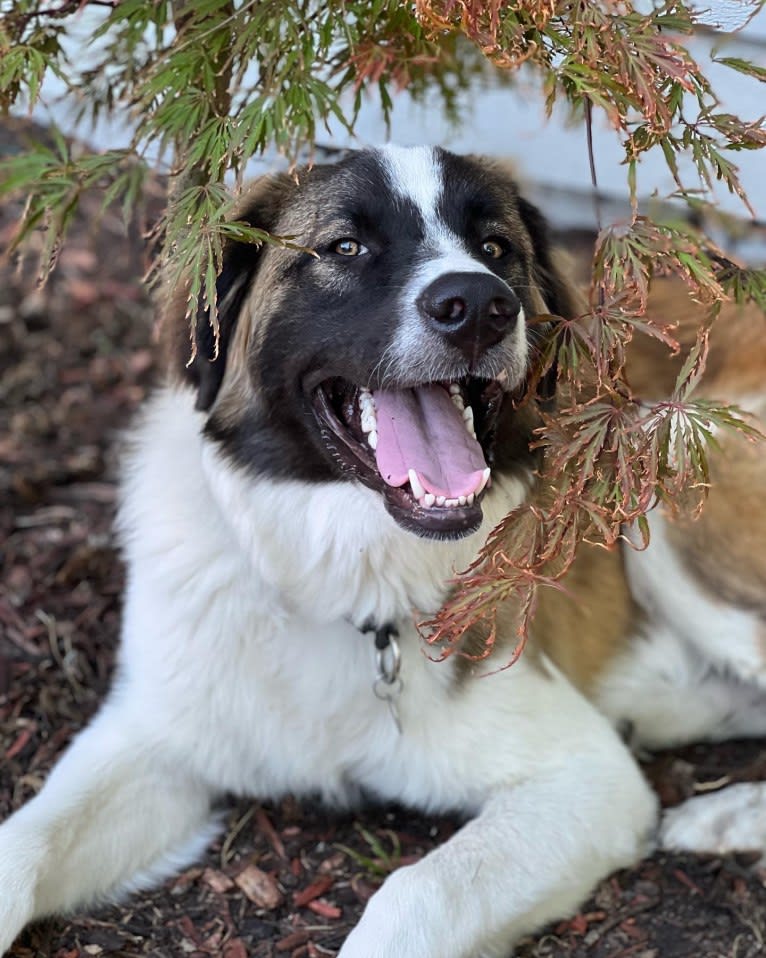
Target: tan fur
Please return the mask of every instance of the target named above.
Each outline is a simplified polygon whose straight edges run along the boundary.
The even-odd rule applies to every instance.
[[[711,490],[700,519],[682,517],[670,525],[671,540],[684,563],[711,596],[741,606],[766,612],[766,448],[762,443],[749,441],[738,435],[725,433],[719,437],[720,451],[711,452]],[[753,302],[740,306],[726,303],[711,329],[709,358],[697,395],[733,403],[744,400],[752,410],[761,398],[760,429],[766,424],[766,316]],[[653,398],[670,393],[685,354],[696,338],[701,308],[693,302],[680,282],[665,279],[654,283],[649,311],[661,320],[679,322],[677,335],[682,345],[681,356],[667,360],[667,348],[645,336],[637,337],[630,350],[628,372],[630,384],[638,395]]]
[[[537,597],[537,607],[529,642],[523,653],[527,662],[544,671],[544,652],[583,693],[590,692],[599,676],[616,654],[622,650],[639,620],[625,577],[621,551],[582,544],[560,587],[539,587]],[[466,634],[461,643],[456,679],[459,683],[471,675],[482,674],[489,667],[479,658],[486,649],[488,629],[483,623],[477,623]],[[503,645],[502,656],[510,660],[519,623],[512,603],[497,609],[496,633]]]
[[[766,445],[729,433],[719,438],[721,449],[711,451],[711,493],[699,519],[683,516],[669,525],[669,536],[681,560],[711,598],[766,614]],[[639,624],[637,608],[627,586],[620,549],[606,550],[583,544],[562,583],[564,592],[542,587],[533,630],[533,639],[583,692],[589,690],[603,669],[621,650]],[[766,316],[754,305],[726,304],[712,328],[707,368],[697,394],[729,402],[762,396],[766,410]],[[653,284],[648,313],[666,322],[679,322],[676,334],[682,345],[681,355],[671,358],[665,345],[644,335],[637,335],[628,350],[628,379],[636,395],[654,400],[671,394],[688,349],[695,343],[702,308],[693,302],[681,282],[662,279]],[[763,648],[766,661],[766,623],[763,632]]]
[[[265,333],[266,323],[258,321],[259,301],[250,296],[242,308],[242,321],[237,323],[227,357],[225,375],[215,403],[216,420],[223,425],[233,425],[241,418],[243,411],[248,409],[258,387],[249,359],[253,352],[259,348]],[[278,287],[275,264],[278,254],[276,250],[268,250],[263,252],[262,277],[258,285],[259,292],[262,284],[270,293],[269,309],[276,300]],[[297,255],[291,253],[281,255]]]
[[[730,603],[766,614],[766,450],[762,443],[752,443],[738,437],[730,437],[723,441],[721,451],[713,456],[711,466],[711,490],[701,516],[695,521],[683,516],[669,526],[669,537],[685,565],[710,594]]]
[[[759,394],[766,396],[766,316],[753,302],[741,305],[726,303],[711,328],[709,357],[699,394],[735,402],[737,397]],[[652,285],[648,314],[664,324],[677,323],[678,327],[673,333],[682,346],[678,356],[672,357],[664,344],[646,335],[636,335],[628,350],[627,375],[635,395],[651,400],[669,396],[689,349],[693,345],[705,310],[692,300],[683,284],[674,279],[657,279]]]
[[[589,692],[600,673],[614,656],[621,651],[638,622],[637,610],[630,594],[625,576],[620,548],[607,549],[583,543],[579,548],[577,557],[561,583],[561,588],[541,587],[538,591],[538,607],[532,630],[533,643],[542,649],[582,692]]]

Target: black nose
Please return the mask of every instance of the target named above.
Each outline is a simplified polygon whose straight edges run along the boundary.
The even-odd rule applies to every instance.
[[[521,308],[519,300],[507,284],[494,274],[477,272],[445,273],[427,286],[418,298],[417,305],[431,328],[460,350],[469,359],[475,361],[486,350],[499,342],[513,329]]]

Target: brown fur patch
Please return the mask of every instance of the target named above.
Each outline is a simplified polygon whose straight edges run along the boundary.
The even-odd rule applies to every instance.
[[[731,436],[721,442],[721,450],[711,457],[711,490],[701,516],[696,520],[683,517],[668,525],[669,537],[681,560],[706,590],[711,597],[766,614],[766,450],[763,443],[749,442],[741,437]]]
[[[523,653],[526,661],[544,672],[545,666],[544,652],[582,692],[588,693],[601,672],[623,648],[640,623],[641,614],[628,589],[620,548],[609,550],[582,543],[575,560],[563,581],[562,588],[539,587],[537,609],[528,644]],[[518,617],[509,602],[497,609],[497,636],[491,661],[479,659],[486,647],[489,630],[486,624],[478,623],[469,629],[460,645],[461,656],[456,663],[456,681],[461,682],[473,676],[480,676],[510,662],[517,639]]]
[[[737,397],[760,393],[766,396],[766,316],[753,302],[741,305],[724,304],[711,330],[708,363],[698,394],[735,402]],[[674,335],[681,344],[681,353],[673,358],[664,344],[646,335],[636,335],[628,350],[627,376],[635,395],[652,400],[670,396],[689,348],[694,344],[705,309],[692,301],[683,282],[671,279],[657,279],[652,284],[648,314],[664,324],[679,323]]]
[[[720,451],[711,451],[711,492],[699,519],[682,518],[670,525],[669,536],[683,563],[712,597],[741,606],[766,611],[766,447],[732,434],[719,436]],[[766,409],[766,316],[753,302],[740,306],[726,303],[711,329],[708,362],[697,394],[726,402],[762,397]],[[676,335],[682,346],[681,356],[668,358],[666,347],[646,336],[637,336],[629,349],[628,379],[636,394],[651,398],[670,395],[687,350],[694,343],[701,316],[701,308],[692,301],[682,283],[664,278],[653,283],[649,312],[664,322],[678,321]]]
[[[541,587],[538,594],[538,607],[532,630],[532,643],[548,655],[581,691],[588,692],[601,671],[624,646],[631,634],[635,631],[641,616],[627,586],[622,555],[620,547],[609,550],[583,543],[571,567],[561,583],[563,588]]]

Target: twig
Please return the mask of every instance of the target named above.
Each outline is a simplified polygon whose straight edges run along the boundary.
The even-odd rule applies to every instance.
[[[254,805],[250,807],[238,821],[237,821],[229,832],[223,844],[220,855],[221,867],[225,867],[229,863],[231,848],[235,840],[255,813],[258,807]]]
[[[592,128],[592,102],[590,98],[585,98],[586,127],[586,133],[588,154],[595,218],[598,231],[601,232],[602,228],[602,213],[601,200],[599,192],[595,162]]]

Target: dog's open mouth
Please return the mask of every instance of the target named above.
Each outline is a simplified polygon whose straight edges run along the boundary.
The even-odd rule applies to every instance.
[[[469,377],[458,381],[429,383],[409,388],[390,390],[371,390],[338,378],[325,379],[312,393],[313,407],[323,429],[324,438],[344,470],[383,495],[387,510],[402,526],[424,537],[457,538],[477,530],[482,520],[481,500],[490,481],[494,436],[504,393],[501,381]]]

